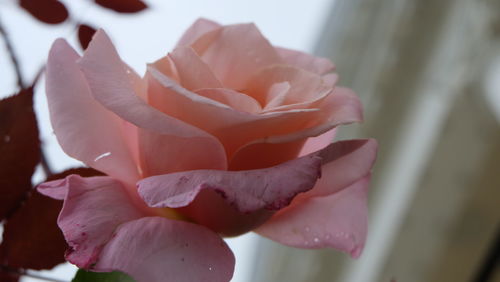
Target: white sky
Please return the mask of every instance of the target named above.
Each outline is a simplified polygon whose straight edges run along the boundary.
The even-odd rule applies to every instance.
[[[140,73],[144,72],[146,63],[151,62],[164,55],[171,49],[184,30],[198,17],[205,17],[226,24],[245,22],[254,22],[274,45],[310,52],[312,51],[334,0],[197,0],[176,1],[172,0],[145,0],[152,7],[143,13],[132,15],[123,15],[91,5],[91,1],[77,0],[64,1],[76,21],[93,24],[106,30],[114,42],[122,58]],[[78,48],[74,27],[71,23],[55,26],[48,26],[33,20],[31,16],[16,7],[13,0],[0,0],[0,20],[9,33],[22,66],[23,75],[30,80],[44,63],[51,44],[56,37],[65,37],[73,46]],[[46,101],[43,92],[40,86],[34,101],[41,130],[41,139],[50,158],[50,162],[55,171],[61,171],[71,166],[80,165],[77,161],[68,157],[62,152],[54,138],[49,122]],[[249,234],[235,239],[227,240],[236,256],[236,271],[232,282],[249,282],[251,268],[254,258],[257,235]],[[0,97],[8,96],[16,91],[15,77],[10,65],[10,59],[6,56],[3,41],[0,45]],[[69,280],[72,276],[73,266],[64,265],[51,272],[42,272],[46,276]],[[25,278],[21,281],[39,281],[31,278]],[[36,180],[41,180],[42,176],[38,175]]]

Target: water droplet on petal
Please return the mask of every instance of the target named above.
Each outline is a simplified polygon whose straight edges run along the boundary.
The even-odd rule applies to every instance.
[[[305,227],[305,232],[310,232],[310,227],[308,226]]]
[[[319,243],[320,239],[317,237],[316,237],[312,240],[316,243]]]
[[[212,271],[212,267],[207,268],[210,270],[208,271]]]
[[[4,141],[5,143],[9,143],[11,139],[12,138],[8,135],[5,135],[4,137]]]
[[[96,162],[101,159],[105,157],[107,157],[111,155],[111,152],[108,152],[104,153],[95,158],[94,161]]]

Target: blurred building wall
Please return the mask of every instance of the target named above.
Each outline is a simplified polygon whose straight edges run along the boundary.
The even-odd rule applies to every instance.
[[[362,125],[350,126],[341,129],[338,138],[376,137],[380,144],[379,156],[374,173],[370,203],[371,215],[369,239],[361,260],[353,261],[345,255],[329,250],[316,251],[298,250],[280,246],[267,240],[261,240],[253,281],[287,281],[291,282],[338,281],[360,282],[381,281],[473,281],[500,227],[500,85],[491,81],[500,81],[500,0],[337,0],[317,48],[317,54],[331,58],[336,63],[341,85],[351,87],[359,94],[365,107],[365,121]]]

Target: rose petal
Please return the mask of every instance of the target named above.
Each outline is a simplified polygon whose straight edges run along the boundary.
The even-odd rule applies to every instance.
[[[304,198],[308,197],[323,196],[329,195],[337,192],[349,186],[370,173],[376,159],[378,146],[376,140],[372,139],[363,139],[359,140],[351,140],[339,141],[332,144],[318,152],[319,155],[322,159],[322,178],[318,181],[313,189],[299,196]]]
[[[320,170],[321,159],[315,155],[310,155],[268,168],[255,170],[237,171],[202,170],[174,173],[146,178],[138,182],[139,193],[145,202],[152,207],[164,207],[177,208],[186,206],[191,203],[202,189],[212,189],[222,194],[224,198],[241,212],[252,212],[264,208],[272,210],[278,210],[289,204],[296,194],[307,191],[313,187],[320,175]]]
[[[67,194],[65,198],[64,204],[58,219],[58,224],[63,232],[64,236],[70,247],[70,249],[66,255],[67,260],[81,268],[87,268],[97,261],[100,252],[102,248],[112,236],[116,228],[122,223],[142,217],[145,213],[137,208],[121,183],[109,177],[95,177],[83,178],[77,175],[71,175],[60,181],[54,181],[49,183],[51,189],[56,189],[58,184],[61,191],[67,190]],[[42,193],[47,190],[42,184],[38,189]]]
[[[178,152],[167,157],[174,159],[183,159],[184,169],[193,169],[201,166],[205,168],[226,168],[226,159],[224,149],[217,139],[203,131],[186,123],[164,114],[150,106],[137,96],[128,80],[124,66],[110,40],[103,31],[99,29],[79,63],[86,77],[94,97],[104,106],[125,120],[139,127],[140,142],[145,142],[148,146],[169,144],[169,148],[155,148],[163,151],[151,152],[151,148],[146,148],[143,144],[139,147],[148,149],[141,153],[143,164],[151,171],[162,173],[179,170],[179,163],[163,161],[166,155],[173,152]]]
[[[239,90],[244,88],[250,76],[258,70],[269,65],[281,63],[281,59],[266,38],[265,39],[254,24],[240,24],[238,25],[231,25],[222,27],[220,31],[208,44],[203,44],[204,49],[200,48],[199,43],[195,41],[192,46],[195,50],[210,67],[225,87]],[[203,36],[197,40],[207,40]]]
[[[326,96],[326,94],[330,93],[331,88],[323,83],[322,77],[314,73],[310,72],[294,67],[286,65],[275,65],[260,69],[258,73],[249,78],[248,83],[245,87],[245,91],[244,92],[253,97],[263,105],[267,104],[273,97],[268,97],[274,93],[270,91],[273,86],[279,83],[288,82],[289,88],[281,104],[286,105],[306,102],[310,103]]]
[[[199,89],[194,92],[202,96],[224,104],[229,106],[233,109],[244,112],[252,113],[256,113],[261,112],[262,108],[258,102],[254,99],[246,94],[235,91],[230,89],[222,88],[206,88],[202,89]]]
[[[298,51],[279,47],[275,48],[279,55],[286,63],[306,70],[320,75],[335,70],[335,66],[333,64],[329,59],[321,57],[316,57],[303,52]]]
[[[194,90],[202,88],[221,88],[222,85],[209,68],[194,51],[191,47],[178,47],[169,55],[174,64],[180,81],[180,85],[189,90]]]
[[[186,281],[228,281],[232,278],[235,261],[234,256],[228,246],[217,234],[202,226],[186,222],[171,220],[159,217],[147,217],[132,221],[121,225],[115,232],[114,236],[104,248],[94,269],[101,271],[119,270],[129,274],[139,282]]]
[[[333,93],[327,96],[319,107],[318,115],[314,121],[311,121],[314,125],[302,130],[298,130],[290,134],[269,136],[264,139],[253,141],[254,144],[263,142],[270,143],[283,143],[313,136],[318,136],[330,130],[339,125],[362,121],[362,106],[360,100],[352,90],[345,88],[335,87]]]
[[[206,33],[212,31],[221,27],[218,23],[204,18],[200,18],[193,23],[186,31],[178,42],[176,47],[183,46],[189,46],[201,36]]]
[[[284,134],[297,131],[306,127],[317,114],[317,109],[302,109],[257,115],[234,110],[226,105],[196,94],[182,87],[173,80],[151,66],[149,66],[146,76],[150,86],[148,94],[151,104],[170,116],[186,122],[200,128],[216,137],[224,146],[229,157],[240,147],[254,140],[266,137],[273,134]]]
[[[366,239],[367,229],[367,191],[370,177],[366,176],[342,191],[325,197],[315,197],[295,203],[277,213],[268,221],[257,229],[256,232],[277,242],[290,246],[302,248],[318,248],[331,247],[348,253],[356,259],[361,253]]]
[[[320,150],[323,149],[332,143],[335,137],[336,133],[336,128],[334,128],[318,136],[308,138],[301,150],[299,156],[303,156]]]
[[[121,124],[120,119],[96,102],[90,94],[85,78],[75,62],[81,57],[63,40],[59,38],[53,45],[50,52],[47,65],[47,78],[46,91],[51,120],[54,131],[60,145],[67,154],[98,170],[131,183],[135,182],[138,178],[138,172],[128,148],[122,137]],[[104,153],[105,157],[99,158]]]

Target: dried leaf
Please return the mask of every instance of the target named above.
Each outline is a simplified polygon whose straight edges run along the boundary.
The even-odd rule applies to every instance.
[[[57,218],[62,206],[63,202],[39,194],[36,190],[33,190],[30,196],[23,206],[16,211],[4,226],[4,231],[2,243],[0,246],[0,264],[12,268],[49,269],[65,261],[64,254],[67,248],[67,245],[61,232],[57,225]],[[101,173],[93,169],[87,168],[78,168],[76,169],[71,169],[59,174],[51,176],[48,180],[52,180],[59,179],[71,174],[78,174],[85,177],[91,176],[102,175]]]
[[[78,36],[79,42],[83,50],[84,48],[84,51],[87,47],[96,31],[94,28],[88,25],[84,24],[80,24],[78,28]]]
[[[20,92],[19,94],[9,97],[0,101],[0,199],[0,220],[4,219],[17,209],[25,198],[28,192],[31,188],[31,178],[35,168],[40,158],[40,144],[38,136],[38,131],[36,119],[33,109],[33,89],[29,88]]]
[[[136,13],[141,11],[147,8],[147,6],[143,1],[137,0],[95,0],[95,3],[105,8],[113,10],[120,13]]]
[[[49,24],[56,24],[64,22],[68,18],[69,14],[67,9],[63,3],[57,0],[20,0],[19,4],[22,8],[28,12],[34,17],[40,21]]]

